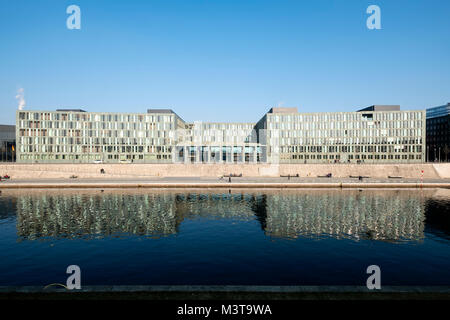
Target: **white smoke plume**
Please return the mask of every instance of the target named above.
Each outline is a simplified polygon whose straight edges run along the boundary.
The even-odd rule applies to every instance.
[[[18,110],[23,110],[24,106],[25,108],[25,102],[26,104],[24,97],[24,90],[25,89],[22,88],[18,89],[17,94],[15,97],[18,101]]]

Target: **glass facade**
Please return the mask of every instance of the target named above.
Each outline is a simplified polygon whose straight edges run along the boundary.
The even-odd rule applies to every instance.
[[[450,102],[446,105],[427,109],[426,117],[427,117],[426,137],[427,143],[427,161],[436,162],[446,162],[450,161]]]
[[[194,163],[251,163],[262,162],[263,147],[257,143],[257,137],[255,129],[255,123],[211,123],[196,122],[187,126],[185,134],[176,134],[181,137],[176,147],[175,162]]]
[[[2,162],[15,162],[15,136],[16,130],[14,125],[0,125],[0,155],[1,153],[0,160]]]

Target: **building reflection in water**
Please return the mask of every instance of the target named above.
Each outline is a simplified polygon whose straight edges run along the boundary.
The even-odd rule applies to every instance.
[[[424,239],[426,198],[422,193],[407,191],[340,191],[300,190],[298,191],[269,191],[262,193],[236,193],[178,192],[133,192],[107,191],[103,193],[94,192],[39,193],[19,194],[16,199],[18,236],[25,239],[35,239],[43,237],[69,238],[114,236],[126,234],[157,237],[176,234],[183,220],[200,218],[233,219],[248,221],[257,220],[266,236],[286,238],[330,236],[336,238],[367,239],[388,241],[409,240],[419,240]]]
[[[432,198],[427,198],[425,202],[425,208],[426,222],[425,231],[434,234],[434,235],[447,240],[450,240],[450,189],[439,189],[433,196]]]
[[[186,218],[206,217],[227,218],[251,220],[255,217],[251,205],[257,201],[255,195],[241,194],[152,193],[145,194],[106,193],[92,195],[84,193],[60,194],[37,194],[20,195],[17,199],[17,231],[20,238],[33,239],[44,237],[72,238],[92,236],[104,236],[129,234],[159,237],[178,233],[179,224]]]
[[[17,203],[17,232],[20,237],[31,239],[43,237],[75,238],[85,236],[104,236],[124,234],[149,235],[162,235],[173,234],[177,232],[177,220],[175,216],[175,204],[173,195],[167,194],[130,195],[112,194],[92,195],[75,193],[71,194],[28,195],[19,197]]]
[[[359,193],[349,192],[312,194],[308,193],[293,196],[281,194],[267,198],[267,207],[266,234],[273,236],[293,238],[299,236],[313,237],[318,236],[331,236],[337,238],[346,238],[394,241],[399,240],[421,240],[424,236],[424,206],[422,198],[393,192],[392,194],[378,194],[364,191]]]

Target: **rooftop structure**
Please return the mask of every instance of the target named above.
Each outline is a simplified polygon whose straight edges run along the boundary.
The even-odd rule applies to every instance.
[[[360,112],[369,111],[373,111],[377,112],[382,111],[400,111],[400,105],[374,105],[358,110]]]
[[[273,107],[267,112],[270,113],[298,113],[298,111],[296,107]]]
[[[88,112],[82,109],[73,109],[69,108],[67,109],[56,109],[56,111],[63,112]]]

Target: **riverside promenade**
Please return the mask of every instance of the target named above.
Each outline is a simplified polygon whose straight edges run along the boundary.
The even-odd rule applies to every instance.
[[[398,164],[256,164],[34,164],[4,163],[0,165],[0,176],[8,175],[10,179],[0,181],[0,189],[11,188],[250,188],[254,189],[265,188],[450,188],[450,163]]]
[[[358,178],[295,177],[219,177],[215,178],[211,177],[158,177],[136,178],[70,178],[48,179],[44,178],[38,179],[11,179],[0,181],[0,189],[50,188],[154,188],[158,189],[181,188],[199,188],[222,189],[236,188],[249,189],[285,189],[308,188],[398,188],[446,188],[450,189],[450,179],[424,179],[402,178]]]

